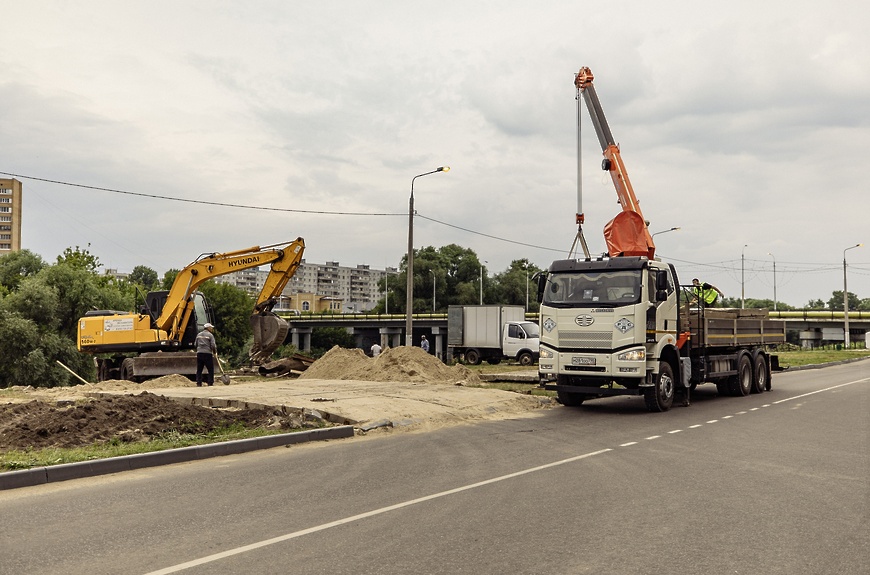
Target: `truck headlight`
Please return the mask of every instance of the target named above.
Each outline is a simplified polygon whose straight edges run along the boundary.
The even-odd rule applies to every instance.
[[[639,349],[635,350],[628,351],[618,354],[617,359],[624,361],[645,361],[645,350]]]
[[[553,351],[548,348],[542,347],[540,347],[539,350],[540,359],[551,359],[555,356],[554,355]]]

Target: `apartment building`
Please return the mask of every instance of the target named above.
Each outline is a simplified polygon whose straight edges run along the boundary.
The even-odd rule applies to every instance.
[[[0,255],[4,255],[21,249],[22,191],[22,183],[14,179],[0,179]]]
[[[381,299],[387,274],[398,274],[398,269],[389,267],[384,270],[372,270],[369,265],[361,264],[354,267],[341,266],[339,262],[327,262],[323,264],[311,264],[303,260],[296,273],[289,281],[283,293],[288,298],[279,303],[278,309],[302,309],[292,307],[294,303],[309,302],[310,311],[323,311],[327,310],[339,312],[358,313],[371,310]],[[268,268],[235,272],[216,278],[217,282],[232,284],[253,294],[259,293],[268,275]],[[294,297],[304,293],[306,297]]]

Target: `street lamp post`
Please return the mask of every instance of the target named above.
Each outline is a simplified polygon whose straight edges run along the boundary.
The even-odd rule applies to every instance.
[[[413,336],[412,332],[413,314],[413,229],[414,207],[414,183],[417,178],[439,172],[448,172],[450,168],[447,166],[442,166],[431,171],[417,175],[412,178],[411,189],[409,201],[409,216],[408,239],[407,266],[406,305],[406,346],[410,347],[413,346]]]
[[[774,254],[768,253],[773,259],[773,279],[774,301],[774,311],[778,310],[777,309],[777,305],[776,282],[776,262]]]
[[[846,251],[863,246],[863,243],[859,243],[843,250],[843,270],[844,288],[843,292],[844,304],[844,342],[847,349],[850,347],[850,338],[848,314],[849,310],[847,282],[847,274]]]
[[[436,277],[435,270],[429,270],[432,274],[433,280],[433,305],[432,310],[433,314],[435,313],[436,309]]]
[[[483,264],[480,264],[480,305],[483,305]],[[485,259],[483,263],[489,263]]]
[[[388,271],[387,273],[385,269],[385,314],[389,316],[388,305]]]
[[[653,236],[657,235],[674,231],[677,231],[681,229],[681,227],[672,227],[672,228],[653,233],[650,237],[655,237]]]
[[[528,313],[529,309],[529,263],[527,260],[525,264],[526,278],[526,294],[525,313]]]
[[[748,244],[744,244],[741,256],[741,309],[745,309],[745,283],[744,279],[745,267],[745,248],[748,247]]]

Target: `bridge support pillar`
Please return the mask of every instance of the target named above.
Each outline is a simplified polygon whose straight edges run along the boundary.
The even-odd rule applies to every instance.
[[[401,346],[401,337],[403,331],[401,327],[383,327],[378,329],[381,337],[381,344],[382,348],[392,348]]]
[[[446,328],[437,327],[436,325],[431,328],[434,339],[434,354],[439,360],[444,361],[444,352],[443,354],[444,347],[443,342],[443,338],[446,333]]]
[[[290,343],[300,351],[302,351],[310,353],[311,349],[311,340],[312,328],[308,327],[291,327],[290,332]]]

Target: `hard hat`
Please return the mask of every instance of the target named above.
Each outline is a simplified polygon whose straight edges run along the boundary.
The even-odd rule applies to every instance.
[[[203,327],[205,328],[203,329],[210,329],[214,328],[213,324],[209,323],[205,323]]]

